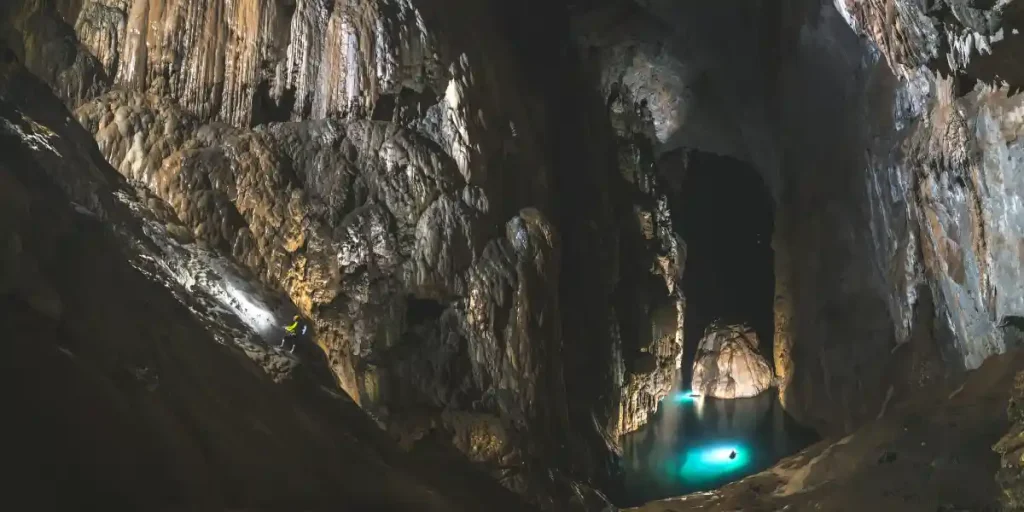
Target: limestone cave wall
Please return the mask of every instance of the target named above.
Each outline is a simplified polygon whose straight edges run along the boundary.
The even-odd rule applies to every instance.
[[[804,1],[695,4],[654,1],[590,3],[576,19],[577,42],[598,65],[602,95],[628,93],[651,126],[641,132],[656,155],[669,155],[680,149],[710,152],[748,162],[760,172],[774,199],[775,321],[774,360],[783,402],[792,414],[824,432],[850,431],[914,389],[966,369],[976,368],[984,359],[1013,347],[1018,341],[1019,262],[1014,249],[1019,233],[1015,182],[1017,126],[1015,112],[1019,82],[1017,3],[936,2],[926,8],[914,2]],[[674,164],[656,159],[657,172],[671,184]]]
[[[786,54],[804,55],[782,77],[790,108],[781,125],[788,137],[782,167],[790,171],[788,211],[783,210],[776,245],[781,262],[777,267],[778,288],[776,357],[789,409],[825,425],[827,414],[842,418],[846,430],[884,410],[886,403],[952,372],[976,368],[989,356],[1004,352],[1018,343],[1019,275],[1020,262],[1013,249],[1020,237],[1016,178],[1019,124],[1012,113],[1021,97],[1015,96],[1017,64],[1014,59],[1019,8],[1014,1],[988,7],[961,2],[939,2],[927,10],[914,3],[835,2],[814,6]],[[836,25],[854,28],[846,33]]]
[[[584,94],[587,77],[556,14],[541,24],[531,13],[536,4],[466,3],[225,1],[204,2],[15,2],[4,5],[4,38],[16,57],[53,88],[94,136],[103,156],[127,181],[161,205],[168,217],[163,227],[182,240],[228,258],[253,280],[280,293],[308,318],[340,387],[406,446],[437,439],[452,444],[510,487],[549,507],[582,495],[573,482],[608,477],[617,434],[638,427],[670,385],[678,350],[679,298],[671,296],[681,264],[669,231],[639,235],[622,249],[604,244],[619,237],[620,214],[630,205],[612,187],[618,155],[602,97]],[[662,246],[659,302],[630,314],[634,331],[649,341],[622,352],[612,318],[594,322],[592,311],[611,312],[619,258],[632,244]],[[650,225],[656,201],[648,199],[646,217],[637,213]],[[584,189],[578,204],[560,200]],[[653,255],[639,265],[650,275]],[[665,311],[652,326],[648,312]]]
[[[497,510],[524,511],[534,509],[446,445],[425,445],[415,452],[402,450],[345,395],[338,392],[322,355],[290,371],[287,380],[277,379],[288,358],[255,341],[244,325],[203,292],[176,282],[165,267],[171,262],[162,245],[159,199],[139,197],[98,152],[93,139],[45,85],[22,67],[9,49],[1,48],[0,59],[0,316],[6,326],[2,397],[10,409],[3,448],[9,463],[20,468],[5,487],[9,498],[40,510],[97,509],[120,510],[242,509],[367,510],[478,510],[482,504]]]
[[[796,418],[826,433],[848,432],[915,390],[1015,347],[1023,334],[1024,216],[1020,211],[1020,125],[1019,2],[804,0],[695,3],[664,0],[581,0],[563,3],[399,0],[17,0],[0,5],[0,37],[11,56],[51,88],[95,140],[101,155],[140,200],[140,210],[175,239],[224,258],[249,280],[312,319],[316,341],[338,386],[408,448],[434,442],[455,448],[511,488],[550,509],[601,497],[588,489],[611,475],[618,435],[640,428],[672,386],[690,339],[686,338],[686,247],[681,234],[687,151],[731,158],[757,170],[773,202],[774,364],[783,404]]]

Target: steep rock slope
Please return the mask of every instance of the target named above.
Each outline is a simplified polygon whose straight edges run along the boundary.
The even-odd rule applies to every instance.
[[[438,440],[455,446],[514,488],[551,507],[586,490],[570,481],[605,475],[616,435],[640,427],[671,385],[683,346],[685,248],[672,223],[681,166],[662,162],[691,149],[728,155],[757,167],[775,200],[775,365],[784,404],[799,419],[827,433],[849,432],[891,405],[1014,346],[1021,337],[1018,160],[1017,2],[891,2],[797,0],[713,5],[662,1],[580,2],[573,49],[561,10],[539,3],[385,0],[352,2],[267,0],[241,1],[24,0],[0,5],[1,35],[31,71],[47,82],[95,137],[108,161],[138,188],[140,210],[185,242],[196,241],[315,320],[315,335],[340,386],[409,446]],[[278,380],[289,380],[292,363],[262,356]],[[45,290],[29,294],[33,304],[56,315]]]
[[[403,453],[349,399],[337,393],[325,364],[310,360],[281,385],[256,362],[273,353],[247,354],[232,343],[218,343],[217,331],[245,337],[245,324],[208,308],[199,296],[182,289],[160,264],[160,247],[133,212],[135,199],[121,177],[103,161],[88,133],[72,120],[71,114],[17,63],[5,47],[0,70],[0,177],[3,271],[0,281],[9,355],[3,362],[5,403],[10,405],[5,453],[20,470],[7,486],[13,499],[25,498],[39,510],[90,507],[124,510],[236,509],[287,510],[478,510],[483,502],[498,509],[529,510],[517,498],[457,456],[439,450]],[[446,473],[433,470],[443,460]]]
[[[314,319],[314,334],[342,388],[405,442],[442,437],[488,467],[509,486],[534,497],[579,492],[554,467],[585,479],[605,474],[616,432],[639,425],[670,382],[676,333],[672,325],[656,326],[668,345],[657,369],[658,389],[634,407],[634,393],[621,394],[614,376],[622,358],[607,329],[589,338],[591,318],[561,309],[561,290],[580,288],[589,295],[591,275],[615,275],[614,259],[602,258],[597,271],[563,273],[561,234],[553,225],[571,207],[551,203],[554,189],[570,190],[579,184],[551,176],[553,166],[565,166],[560,175],[596,175],[595,196],[606,193],[615,162],[609,145],[574,139],[558,145],[554,133],[580,133],[588,110],[605,111],[558,80],[549,85],[526,79],[548,73],[566,74],[567,55],[552,54],[558,27],[546,27],[521,45],[529,8],[474,2],[355,2],[243,2],[15,2],[5,35],[31,68],[57,89],[86,77],[31,50],[47,39],[33,29],[53,26],[71,44],[66,28],[74,26],[76,51],[96,56],[105,76],[64,99],[94,136],[110,163],[144,193],[162,201],[177,234],[229,259],[271,290],[282,290],[300,311]],[[617,220],[596,201],[582,199],[596,210],[569,221],[568,230],[618,230]],[[575,253],[593,254],[596,245],[574,239],[563,244]],[[608,309],[610,289],[593,295]],[[574,333],[562,337],[564,316]],[[563,355],[591,353],[568,360]]]

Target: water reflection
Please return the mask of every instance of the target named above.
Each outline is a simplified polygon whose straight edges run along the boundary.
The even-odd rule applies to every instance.
[[[617,501],[623,506],[633,506],[652,500],[715,488],[766,468],[779,459],[795,452],[816,440],[814,433],[795,424],[782,409],[774,389],[753,398],[722,400],[692,395],[688,392],[676,392],[665,399],[650,423],[643,428],[622,438],[623,456],[623,481]]]

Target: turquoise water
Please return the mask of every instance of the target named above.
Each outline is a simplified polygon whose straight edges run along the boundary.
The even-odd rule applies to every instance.
[[[619,506],[634,506],[653,500],[716,488],[767,468],[783,457],[793,454],[818,439],[813,432],[798,425],[783,411],[774,389],[753,398],[730,400],[720,400],[694,395],[688,392],[674,392],[664,399],[651,421],[641,429],[622,438],[623,453],[621,487],[613,494]]]

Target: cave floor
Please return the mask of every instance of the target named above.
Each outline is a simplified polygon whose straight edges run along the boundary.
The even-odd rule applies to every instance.
[[[990,449],[1008,429],[1006,411],[1015,373],[1024,368],[1024,354],[1013,353],[989,359],[980,369],[920,393],[912,400],[889,409],[878,419],[844,438],[822,441],[764,471],[716,490],[653,502],[631,510],[641,512],[712,511],[882,511],[919,511],[940,512],[998,510],[995,503],[1000,493],[994,479],[1000,457]]]

